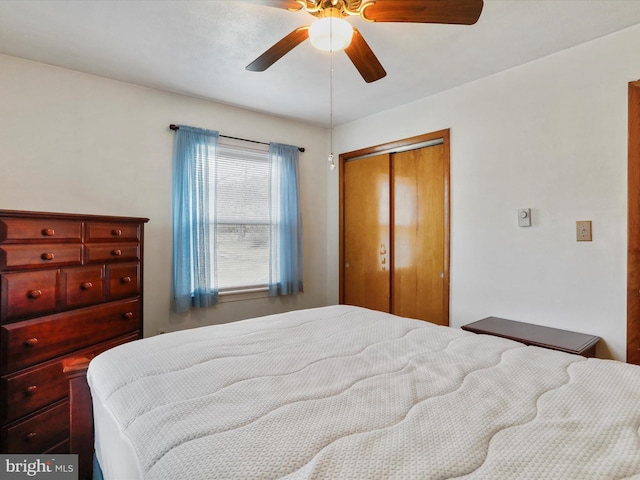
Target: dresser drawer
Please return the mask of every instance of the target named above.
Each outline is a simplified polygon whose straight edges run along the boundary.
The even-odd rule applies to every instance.
[[[82,242],[82,222],[78,221],[51,219],[32,219],[10,218],[2,218],[0,221],[0,241],[7,242],[16,242],[32,240],[73,241]]]
[[[125,264],[107,265],[107,277],[109,284],[109,298],[114,299],[125,298],[134,296],[140,293],[139,271],[140,266],[138,262],[134,264]]]
[[[69,435],[69,400],[64,400],[49,408],[12,425],[2,427],[3,450],[7,453],[40,453],[49,450],[68,439]]]
[[[85,226],[85,242],[104,241],[133,241],[135,242],[140,240],[140,229],[137,224],[115,223],[87,222]]]
[[[140,307],[139,298],[90,307],[2,326],[2,342],[4,346],[2,362],[2,373],[9,373],[80,349],[86,346],[88,342],[99,342],[114,338],[139,329],[140,325]]]
[[[55,311],[56,305],[57,270],[47,270],[13,273],[5,273],[0,276],[0,295],[1,299],[0,314],[4,322],[8,322],[22,318],[31,317]]]
[[[62,269],[60,275],[60,281],[61,287],[64,297],[64,304],[66,308],[73,308],[102,302],[105,300],[104,289],[104,271],[102,266],[87,267],[66,269]]]
[[[140,245],[136,243],[124,243],[122,244],[95,244],[87,245],[85,249],[86,263],[92,263],[110,261],[131,260],[140,259]]]
[[[73,244],[37,244],[33,245],[23,244],[5,244],[0,247],[0,269],[12,269],[28,267],[37,267],[62,265],[81,264],[82,258],[82,246]]]
[[[3,423],[19,418],[69,395],[69,381],[63,373],[65,359],[77,357],[84,357],[91,358],[115,346],[135,340],[140,337],[139,333],[134,333],[98,344],[83,350],[4,377],[1,380],[2,402],[1,418]]]
[[[69,392],[68,382],[62,371],[63,367],[61,359],[43,364],[2,379],[3,392],[6,405],[3,405],[2,419],[3,423],[21,417],[47,405],[68,396]]]

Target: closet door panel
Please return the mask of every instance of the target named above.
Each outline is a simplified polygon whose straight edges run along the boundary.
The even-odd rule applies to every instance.
[[[444,148],[442,144],[394,154],[392,158],[393,237],[392,312],[397,315],[420,319],[443,325],[448,324],[445,302],[444,268],[445,234],[444,230],[445,220],[445,191]]]
[[[344,165],[344,232],[343,256],[344,260],[344,303],[389,312],[390,307],[390,206],[389,155],[385,154],[347,162]]]

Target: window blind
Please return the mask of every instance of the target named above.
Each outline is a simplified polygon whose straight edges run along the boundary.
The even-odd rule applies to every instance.
[[[250,147],[219,143],[218,160],[210,172],[211,181],[216,182],[215,188],[216,196],[210,200],[216,212],[216,224],[211,227],[215,229],[214,239],[217,265],[217,281],[220,291],[259,287],[267,285],[269,280],[270,218],[269,206],[270,196],[269,185],[270,173],[268,147]]]

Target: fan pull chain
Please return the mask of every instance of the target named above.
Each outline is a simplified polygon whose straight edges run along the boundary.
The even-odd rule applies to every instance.
[[[331,171],[335,171],[336,165],[334,159],[334,137],[333,108],[334,86],[334,53],[333,48],[330,51],[330,153],[328,157],[329,167]],[[333,45],[333,40],[332,36],[333,30],[332,26],[333,22],[331,22],[330,27],[330,45]]]

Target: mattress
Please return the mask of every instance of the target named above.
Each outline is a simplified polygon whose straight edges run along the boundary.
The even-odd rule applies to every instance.
[[[356,307],[329,306],[177,332],[125,344],[101,354],[91,362],[88,374],[96,416],[96,451],[106,479],[433,479],[456,478],[481,479],[595,479],[640,478],[640,367],[608,360],[592,359],[525,345],[505,339],[472,333]]]

